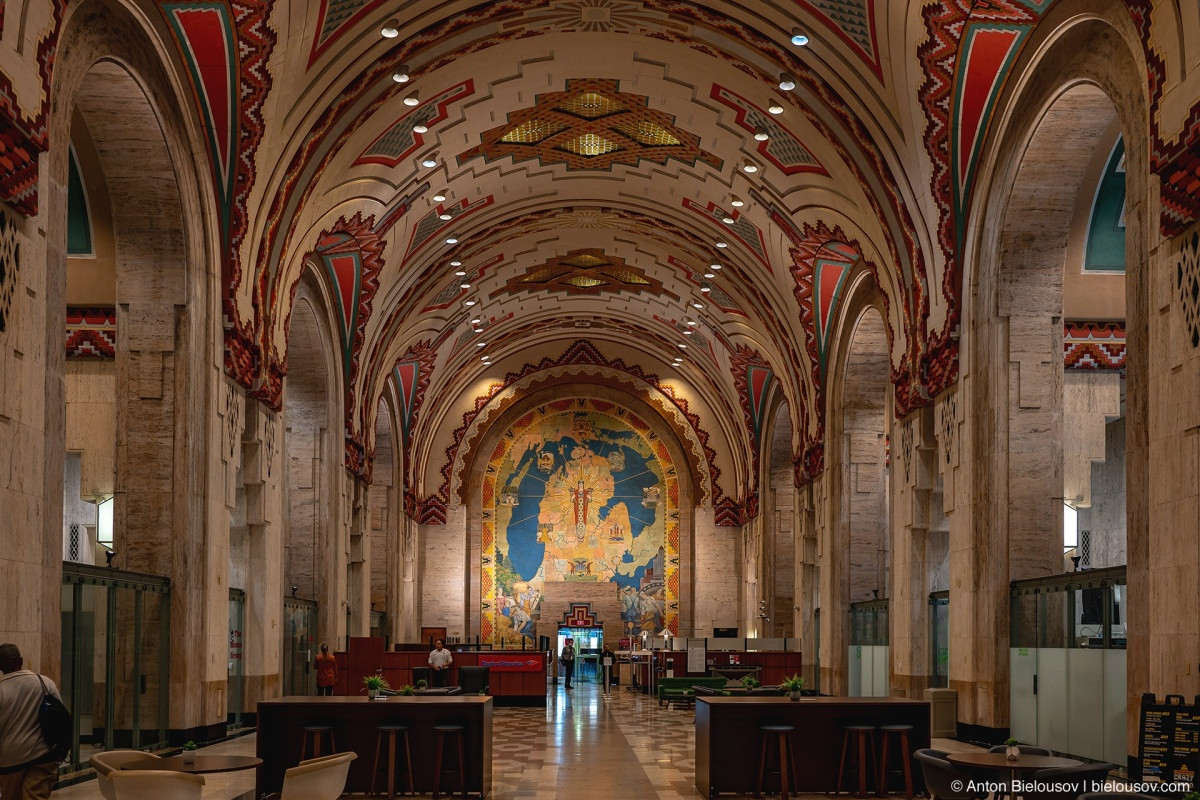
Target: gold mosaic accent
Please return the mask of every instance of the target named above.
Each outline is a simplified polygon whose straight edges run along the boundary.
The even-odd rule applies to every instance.
[[[608,261],[590,254],[583,254],[572,258],[562,260],[561,263],[567,265],[582,268],[591,268],[609,263]]]
[[[620,150],[620,145],[596,134],[586,133],[558,146],[569,152],[588,157],[593,157]]]
[[[581,288],[590,288],[602,285],[604,281],[593,278],[579,276],[581,277],[571,277],[563,281],[564,283]]]
[[[679,146],[682,141],[665,128],[653,122],[646,120],[641,120],[634,124],[623,124],[613,127],[617,131],[644,146],[650,147],[665,146]]]
[[[616,113],[628,111],[627,107],[597,92],[583,92],[570,98],[556,107],[557,110],[589,119],[596,119]]]
[[[509,131],[499,140],[505,143],[514,144],[536,144],[565,130],[568,126],[547,120],[533,119],[520,124]]]
[[[647,285],[648,281],[635,273],[627,270],[611,272],[612,276],[623,283],[637,285]]]

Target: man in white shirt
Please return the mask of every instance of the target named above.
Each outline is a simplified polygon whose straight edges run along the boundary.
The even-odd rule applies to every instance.
[[[452,659],[450,651],[444,649],[444,641],[438,638],[435,642],[435,649],[429,654],[428,663],[432,670],[432,685],[437,688],[446,686]]]
[[[0,798],[7,800],[46,800],[50,797],[59,764],[42,736],[39,720],[39,711],[43,695],[43,681],[47,692],[62,699],[54,682],[31,671],[22,669],[23,661],[16,644],[0,644],[0,734]]]

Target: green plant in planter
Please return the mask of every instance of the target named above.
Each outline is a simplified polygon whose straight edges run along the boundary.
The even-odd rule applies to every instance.
[[[402,696],[411,696],[415,695],[415,690],[412,685],[406,684],[399,689],[399,694]]]
[[[1020,742],[1015,738],[1009,737],[1011,738],[1006,739],[1004,743],[1007,746],[1017,746]]]
[[[758,687],[760,683],[757,679],[752,676],[746,676],[742,681],[743,686],[749,689],[753,689]]]
[[[363,683],[366,689],[370,692],[377,692],[382,689],[386,689],[390,688],[388,682],[380,675],[368,675],[363,678]]]
[[[806,683],[805,678],[796,674],[792,676],[784,679],[780,684],[781,689],[787,693],[798,692],[802,691]]]
[[[187,751],[194,751],[198,749],[198,745],[192,740],[189,740],[182,745],[182,750]]]
[[[424,689],[428,688],[428,682],[424,679],[419,679],[416,683],[416,688],[420,689]]]

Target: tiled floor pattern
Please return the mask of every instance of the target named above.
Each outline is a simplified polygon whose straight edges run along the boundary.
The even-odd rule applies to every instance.
[[[607,700],[595,684],[577,684],[572,692],[553,686],[545,708],[498,708],[494,711],[492,796],[496,800],[556,799],[561,800],[676,800],[701,798],[694,785],[694,711],[684,708],[665,709],[645,695],[616,686]],[[207,775],[203,800],[233,800],[253,791],[254,771]],[[204,748],[202,752],[216,754],[254,754],[257,742],[253,734]],[[94,800],[101,797],[94,780],[55,791],[53,800]],[[972,747],[948,740],[935,740],[934,746],[946,750],[964,750]]]

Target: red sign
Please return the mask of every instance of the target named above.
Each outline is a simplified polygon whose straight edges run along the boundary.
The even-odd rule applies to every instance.
[[[488,667],[492,671],[515,672],[540,672],[543,668],[541,654],[486,655],[481,654],[478,658],[478,666]]]

